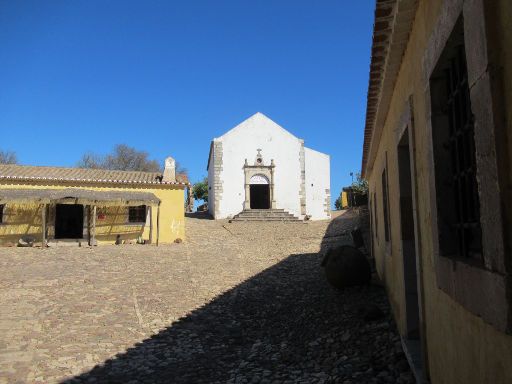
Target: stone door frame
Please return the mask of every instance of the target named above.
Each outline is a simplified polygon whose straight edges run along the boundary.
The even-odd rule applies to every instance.
[[[276,202],[274,198],[274,177],[275,165],[273,160],[271,160],[271,164],[269,166],[261,165],[249,165],[246,158],[243,168],[244,170],[245,201],[244,199],[244,210],[250,210],[250,181],[252,177],[256,175],[260,175],[264,176],[269,180],[270,198],[270,209],[276,209]]]

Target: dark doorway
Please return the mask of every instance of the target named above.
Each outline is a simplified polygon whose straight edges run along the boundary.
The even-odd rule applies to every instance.
[[[270,186],[267,184],[251,184],[250,187],[250,209],[270,209]]]
[[[400,194],[401,241],[402,241],[404,275],[405,283],[407,334],[410,339],[419,339],[419,333],[418,279],[417,277],[414,226],[411,176],[409,144],[407,130],[406,130],[399,144],[398,149],[399,180]]]
[[[404,340],[408,353],[411,358],[415,371],[422,377],[423,365],[420,320],[419,291],[416,250],[415,227],[415,223],[413,209],[413,193],[411,171],[411,159],[408,132],[406,128],[397,148],[399,180],[400,206],[401,241],[402,245],[403,265],[403,270],[405,294],[406,336]]]
[[[56,204],[55,231],[55,238],[58,239],[70,238],[74,239],[79,238],[83,238],[83,233],[84,211],[83,205],[75,204]]]

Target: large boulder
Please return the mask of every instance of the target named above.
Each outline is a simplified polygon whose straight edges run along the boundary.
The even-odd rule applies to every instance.
[[[324,268],[327,280],[333,286],[339,289],[351,286],[364,285],[370,284],[371,276],[371,267],[365,255],[357,249],[348,245],[344,245],[339,247],[329,249],[326,254],[322,264]]]

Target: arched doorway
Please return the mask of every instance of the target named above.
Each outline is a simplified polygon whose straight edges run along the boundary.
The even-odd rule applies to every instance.
[[[250,180],[250,209],[270,209],[271,205],[270,200],[270,184],[268,179],[265,175],[257,174],[252,176]]]

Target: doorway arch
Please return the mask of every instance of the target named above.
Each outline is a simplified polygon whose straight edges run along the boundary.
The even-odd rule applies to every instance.
[[[243,168],[244,172],[245,198],[243,205],[243,210],[256,209],[276,209],[276,203],[274,197],[274,175],[275,165],[272,159],[269,165],[265,165],[259,149],[258,154],[254,163],[255,164],[250,166],[246,158]],[[252,197],[252,205],[251,202],[251,195]]]
[[[249,185],[250,201],[250,209],[271,209],[270,192],[270,184],[269,180],[265,175],[261,174],[254,174],[250,179]]]

